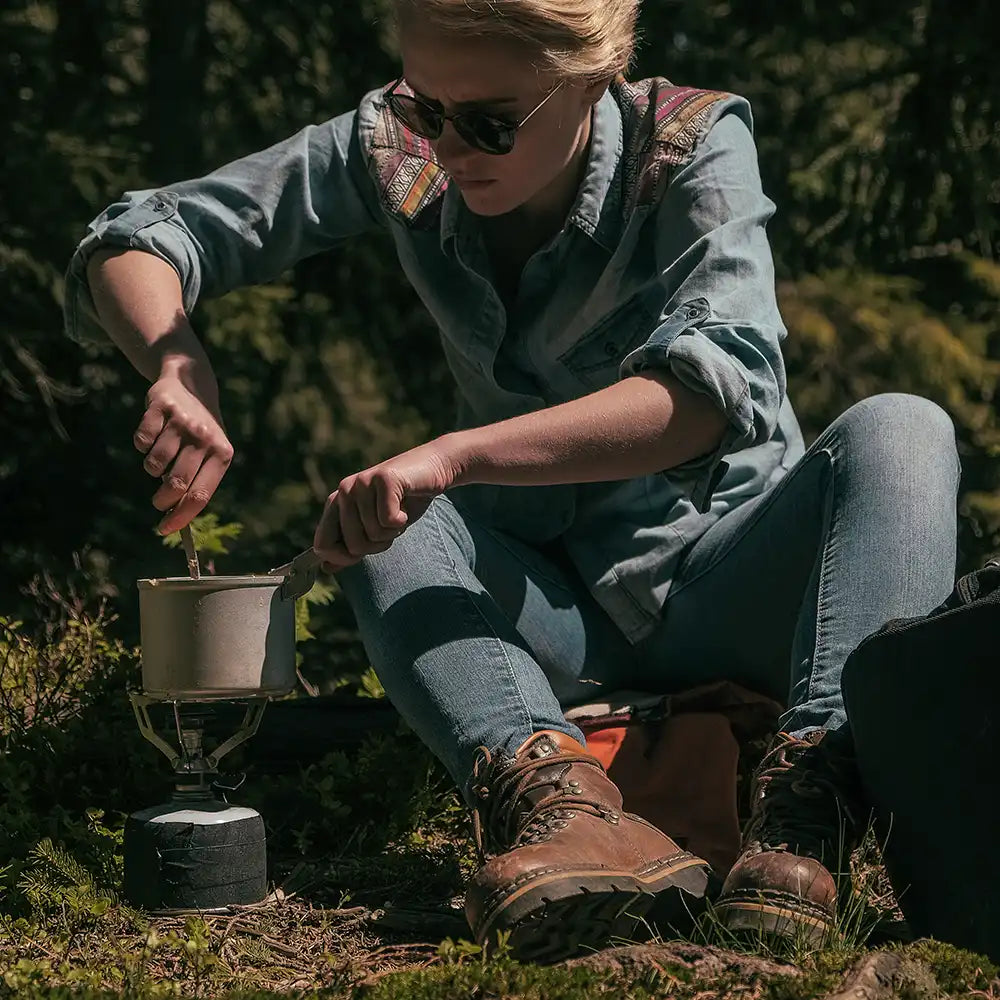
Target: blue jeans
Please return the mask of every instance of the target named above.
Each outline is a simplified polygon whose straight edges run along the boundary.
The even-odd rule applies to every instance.
[[[840,728],[846,722],[839,675],[850,650],[890,618],[926,613],[943,600],[953,588],[956,563],[956,501],[960,472],[952,421],[940,407],[915,395],[886,394],[859,401],[833,423],[781,481],[720,519],[692,544],[664,607],[658,630],[632,646],[589,594],[559,545],[541,550],[477,523],[443,495],[385,551],[339,573],[339,581],[355,613],[364,645],[390,700],[465,791],[476,747],[515,749],[535,731],[555,728],[583,742],[583,734],[563,717],[563,709],[621,688],[666,693],[721,679],[732,680],[788,705],[780,727],[796,736],[817,728]]]

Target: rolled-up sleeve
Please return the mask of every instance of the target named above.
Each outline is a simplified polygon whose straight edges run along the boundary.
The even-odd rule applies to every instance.
[[[706,510],[727,467],[723,456],[768,440],[774,431],[786,389],[786,375],[780,345],[786,334],[776,301],[773,263],[765,229],[775,207],[762,191],[755,145],[748,121],[736,113],[723,114],[666,189],[655,216],[655,243],[662,307],[657,326],[645,342],[622,359],[621,378],[651,369],[668,370],[691,389],[708,395],[726,416],[729,424],[718,449],[663,472],[690,496],[699,510]]]
[[[68,267],[64,305],[65,332],[79,342],[107,340],[99,325],[87,281],[86,264],[98,248],[117,247],[143,250],[159,257],[175,268],[181,282],[185,312],[189,312],[200,298],[217,296],[238,287],[270,281],[300,260],[333,246],[341,239],[384,224],[375,186],[365,164],[359,139],[358,110],[317,125],[308,126],[283,142],[235,161],[203,177],[153,189],[130,191],[91,222]]]

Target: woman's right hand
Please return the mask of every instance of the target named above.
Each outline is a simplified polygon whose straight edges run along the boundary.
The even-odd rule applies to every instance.
[[[146,472],[163,482],[152,498],[153,507],[161,511],[169,511],[156,530],[165,535],[181,529],[203,510],[215,492],[233,459],[233,448],[224,430],[218,404],[214,375],[199,375],[181,367],[165,367],[149,389],[146,399],[146,411],[133,438],[135,447],[146,456],[142,466]]]

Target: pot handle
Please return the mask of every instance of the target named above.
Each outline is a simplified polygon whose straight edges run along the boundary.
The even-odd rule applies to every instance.
[[[292,599],[297,599],[305,595],[315,583],[322,561],[314,549],[309,548],[297,556],[290,562],[269,571],[269,575],[281,575],[286,577],[280,588],[280,595],[283,600]]]

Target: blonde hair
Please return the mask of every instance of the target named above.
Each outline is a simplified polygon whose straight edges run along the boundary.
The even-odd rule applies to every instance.
[[[398,22],[410,14],[422,24],[446,31],[483,37],[512,38],[525,42],[539,54],[541,68],[564,78],[592,83],[617,77],[628,68],[634,53],[639,0],[392,0]]]

